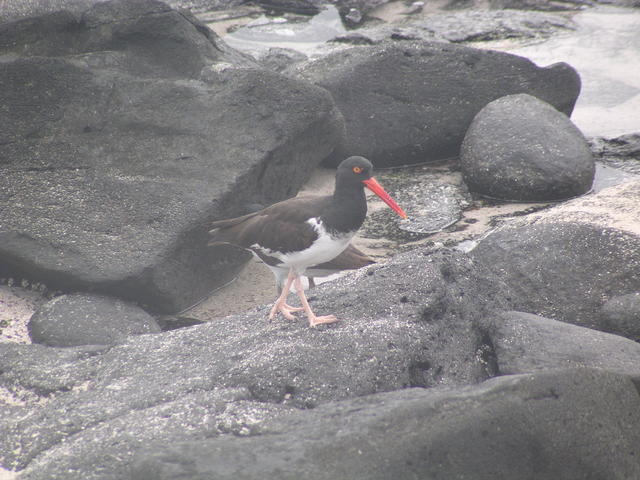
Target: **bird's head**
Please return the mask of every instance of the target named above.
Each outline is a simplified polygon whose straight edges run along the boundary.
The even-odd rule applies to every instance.
[[[352,156],[341,162],[336,173],[336,185],[340,184],[344,185],[349,184],[362,184],[374,193],[380,198],[392,209],[400,216],[405,219],[408,217],[402,209],[377,181],[373,176],[373,166],[370,161],[363,157],[359,156]]]

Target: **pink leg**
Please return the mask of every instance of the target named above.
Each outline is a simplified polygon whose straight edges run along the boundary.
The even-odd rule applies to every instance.
[[[286,300],[292,284],[297,276],[291,268],[285,285],[280,295],[271,310],[268,318],[271,320],[276,316],[278,312],[282,313],[284,317],[290,320],[294,320],[297,318],[292,313],[292,312],[304,310],[302,308],[292,307],[287,304]]]
[[[305,312],[309,320],[309,325],[312,327],[317,325],[322,324],[332,323],[338,321],[334,315],[322,316],[316,316],[311,309],[311,308],[305,295],[301,280],[299,276],[296,276],[294,280],[297,291]]]

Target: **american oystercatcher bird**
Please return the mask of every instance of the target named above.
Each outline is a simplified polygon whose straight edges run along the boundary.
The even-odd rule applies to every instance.
[[[287,279],[280,295],[270,312],[269,318],[273,319],[279,312],[287,319],[295,319],[293,312],[305,310],[310,326],[338,321],[334,315],[315,316],[306,298],[300,277],[305,274],[307,269],[333,260],[343,252],[365,219],[367,208],[364,186],[372,191],[403,218],[407,218],[406,214],[372,176],[372,165],[366,158],[354,156],[343,161],[337,168],[334,195],[297,197],[274,204],[262,210],[239,217],[217,221],[212,224],[210,245],[229,243],[248,249],[268,266],[288,270]],[[286,299],[293,283],[303,307],[295,308],[288,305]]]

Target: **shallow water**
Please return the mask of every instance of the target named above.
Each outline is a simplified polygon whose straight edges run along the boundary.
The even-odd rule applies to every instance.
[[[224,36],[224,40],[232,47],[242,51],[248,51],[265,50],[272,47],[288,48],[299,51],[307,55],[311,55],[326,42],[346,32],[337,9],[332,5],[327,5],[326,8],[306,22],[297,23],[288,21],[283,17],[268,17],[263,15],[232,33]]]
[[[580,74],[582,81],[582,90],[571,118],[586,136],[603,136],[612,137],[640,131],[640,10],[609,7],[599,7],[576,14],[573,19],[578,26],[576,31],[556,36],[539,43],[524,45],[513,42],[507,42],[484,45],[488,47],[527,57],[542,67],[562,60],[573,66]]]

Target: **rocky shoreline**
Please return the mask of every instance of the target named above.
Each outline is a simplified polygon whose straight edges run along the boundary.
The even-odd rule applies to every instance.
[[[15,7],[0,28],[0,110],[0,412],[0,478],[38,479],[289,478],[449,478],[624,479],[640,477],[639,427],[640,303],[640,138],[633,133],[616,138],[586,138],[569,120],[582,84],[580,74],[568,63],[540,67],[522,57],[455,44],[472,40],[548,34],[574,28],[569,15],[550,14],[550,3],[526,3],[541,12],[503,10],[507,5],[443,12],[421,3],[341,2],[336,8],[349,28],[309,59],[280,49],[265,56],[231,48],[193,14],[153,0],[62,1],[65,11],[36,3]],[[369,217],[354,243],[379,261],[308,291],[314,311],[336,313],[339,323],[311,329],[303,322],[265,320],[275,289],[272,276],[237,249],[206,249],[207,223],[298,194],[331,190],[334,163],[351,154],[365,154],[380,168],[376,176],[407,211],[411,220],[394,219],[372,201]],[[272,9],[280,15],[307,15],[320,3],[308,1],[308,11],[287,12],[286,2],[259,2],[249,8],[233,2],[190,2],[196,16],[212,19],[206,12],[239,9],[238,19]],[[554,8],[583,9],[583,4],[555,2]],[[376,15],[385,14],[403,21],[382,23]]]

